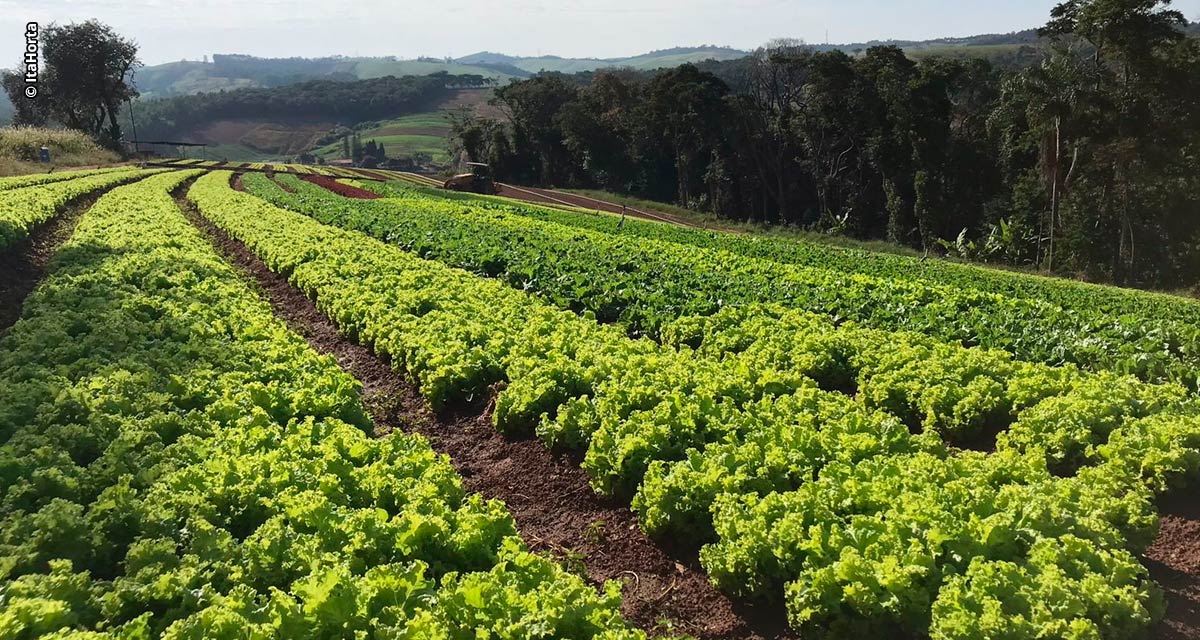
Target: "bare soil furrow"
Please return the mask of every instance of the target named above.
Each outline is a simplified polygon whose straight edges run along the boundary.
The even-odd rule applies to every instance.
[[[72,236],[80,218],[106,190],[99,190],[79,197],[70,202],[55,216],[35,229],[24,239],[0,251],[0,337],[20,318],[25,299],[37,286],[45,276],[48,264],[60,246]]]
[[[343,368],[362,382],[364,400],[382,436],[396,429],[424,434],[438,452],[448,455],[471,491],[506,503],[529,547],[551,553],[588,576],[596,584],[615,579],[624,583],[623,615],[632,623],[652,633],[686,633],[702,638],[791,638],[779,607],[750,607],[733,603],[710,584],[694,559],[675,558],[644,535],[628,506],[602,499],[592,491],[577,460],[554,454],[535,439],[508,440],[490,426],[490,404],[457,407],[435,415],[411,381],[374,355],[370,349],[346,339],[303,293],[269,269],[245,246],[208,222],[183,198],[181,189],[176,196],[186,215],[233,265],[243,272],[268,299],[279,317],[320,352],[332,355]]]

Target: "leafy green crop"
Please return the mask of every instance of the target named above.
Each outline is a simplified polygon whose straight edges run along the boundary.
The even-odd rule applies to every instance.
[[[611,234],[662,240],[693,246],[725,250],[739,255],[891,279],[895,278],[951,287],[998,293],[1008,297],[1043,300],[1068,309],[1086,312],[1100,311],[1113,316],[1133,316],[1143,320],[1171,320],[1195,323],[1200,322],[1200,304],[1189,298],[1020,273],[943,260],[931,260],[817,244],[760,234],[719,233],[631,218],[622,223],[617,216],[587,212],[576,213],[493,196],[449,192],[417,186],[406,182],[348,181],[356,186],[385,196],[404,199],[421,196],[465,202],[471,205],[578,228],[600,231]]]
[[[434,453],[422,437],[397,434],[374,440],[355,380],[289,330],[183,218],[169,192],[199,170],[162,174],[105,194],[83,217],[76,233],[55,258],[47,278],[28,299],[23,317],[0,341],[0,634],[4,638],[62,637],[115,638],[476,638],[485,629],[495,638],[645,638],[620,620],[618,587],[610,583],[600,592],[552,562],[525,549],[503,504],[467,494],[448,459]]]
[[[917,331],[946,342],[1006,350],[1022,360],[1056,365],[1072,363],[1089,370],[1108,370],[1152,381],[1173,380],[1196,389],[1200,367],[1200,331],[1197,322],[1110,314],[1081,303],[1069,309],[1034,298],[1011,297],[967,288],[784,263],[761,257],[749,257],[718,247],[702,247],[646,237],[618,235],[515,215],[501,208],[480,206],[470,199],[450,200],[420,194],[377,200],[350,200],[288,175],[279,179],[296,191],[290,195],[264,177],[247,176],[245,183],[251,192],[323,222],[363,232],[416,253],[480,274],[500,279],[515,288],[538,293],[560,308],[592,312],[602,322],[618,322],[634,334],[658,335],[663,325],[683,315],[710,315],[725,307],[760,302],[774,302],[881,329]]]
[[[713,580],[729,594],[783,600],[793,626],[807,634],[849,637],[939,634],[959,638],[973,610],[1009,611],[1033,621],[1013,637],[1036,638],[1096,628],[1117,638],[1142,634],[1162,612],[1158,592],[1134,559],[1154,534],[1153,494],[1184,486],[1200,467],[1200,427],[1194,400],[1182,386],[1148,384],[1127,376],[1017,361],[1008,353],[947,344],[916,333],[883,331],[779,306],[743,305],[688,317],[677,308],[660,325],[661,344],[628,336],[589,313],[568,313],[540,298],[281,209],[230,189],[226,172],[197,180],[188,196],[210,220],[243,241],[273,269],[285,274],[343,329],[415,377],[436,407],[495,395],[495,424],[506,432],[535,428],[550,445],[587,448],[583,464],[599,492],[631,495],[646,529],[684,543],[706,543],[699,557]],[[400,228],[402,215],[321,198],[305,205],[314,217],[352,226]],[[487,243],[436,220],[480,215],[413,211],[408,215],[429,225],[411,248],[463,246],[463,257]],[[491,262],[542,249],[535,236],[487,235],[480,237],[497,242]],[[1064,585],[1087,585],[1094,597],[1076,597],[1070,610],[1040,608],[1035,599],[1050,598],[1058,575]],[[570,252],[592,257],[587,235],[545,255],[566,272],[587,267]],[[998,428],[1003,434],[994,453],[963,451],[944,445],[941,438],[970,440]],[[1119,390],[1111,401],[1097,401],[1097,388]],[[588,286],[586,271],[575,271],[571,286]],[[1053,412],[1066,410],[1078,420],[1050,421]]]
[[[65,176],[69,179],[5,190],[0,190],[0,250],[23,238],[37,225],[51,218],[63,205],[79,196],[160,172],[165,170],[139,170],[122,167],[119,171],[80,172],[81,178],[69,173],[47,175]]]
[[[15,176],[0,178],[0,192],[18,188],[53,183],[107,173],[128,171],[134,168],[129,166],[116,166],[104,168],[87,170],[72,170]]]

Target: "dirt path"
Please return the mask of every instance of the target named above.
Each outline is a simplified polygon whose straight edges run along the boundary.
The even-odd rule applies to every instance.
[[[470,490],[506,502],[524,540],[534,549],[556,554],[565,564],[581,569],[595,583],[618,579],[625,584],[622,613],[631,623],[653,633],[688,633],[704,639],[747,639],[792,638],[779,608],[764,612],[736,605],[713,588],[695,562],[674,559],[644,536],[628,506],[602,500],[590,488],[577,460],[556,456],[536,439],[507,440],[490,425],[490,407],[460,407],[439,416],[433,412],[412,384],[366,348],[346,340],[316,306],[284,278],[272,272],[244,246],[201,217],[182,196],[182,189],[176,197],[188,217],[227,259],[257,284],[279,317],[320,352],[333,355],[341,366],[363,383],[363,397],[381,435],[399,429],[427,435],[434,449],[449,456]]]
[[[1174,495],[1163,499],[1158,504],[1161,520],[1161,528],[1158,536],[1145,555],[1144,561],[1152,577],[1162,586],[1168,609],[1166,617],[1154,632],[1153,637],[1159,640],[1200,640],[1200,502],[1191,491],[1181,490]]]
[[[0,251],[0,337],[20,318],[24,301],[45,276],[47,265],[60,246],[72,236],[80,218],[106,190],[102,189],[77,198],[67,204],[65,208],[50,220],[35,228],[27,237]]]
[[[288,193],[295,193],[292,187],[283,183],[273,174],[274,175],[268,176],[270,180],[283,190]]]
[[[499,195],[542,204],[577,207],[617,214],[624,213],[630,217],[662,222],[697,229],[707,228],[674,215],[658,211],[647,211],[621,205],[621,204],[572,193],[548,189],[500,184]],[[711,227],[711,230],[735,232],[730,230]]]
[[[375,193],[356,187],[338,182],[336,179],[324,176],[306,175],[302,179],[322,187],[344,197],[359,199],[377,199],[382,197]]]

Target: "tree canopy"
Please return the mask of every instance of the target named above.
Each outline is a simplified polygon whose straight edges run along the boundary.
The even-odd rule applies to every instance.
[[[596,187],[708,210],[734,219],[785,224],[906,244],[930,252],[1018,264],[1120,283],[1176,287],[1200,281],[1200,173],[1194,169],[1200,148],[1200,48],[1182,16],[1163,0],[1068,0],[1054,7],[1041,33],[1052,42],[1034,63],[1003,70],[982,59],[927,55],[914,60],[896,46],[871,47],[855,55],[807,47],[795,41],[773,41],[743,60],[683,67],[655,73],[605,71],[575,76],[545,75],[499,89],[496,100],[510,118],[493,120],[465,116],[455,120],[455,138],[468,157],[490,163],[501,179],[561,186]]]
[[[123,103],[138,94],[129,81],[130,74],[139,64],[136,43],[117,34],[111,27],[94,20],[66,25],[51,24],[41,32],[41,71],[38,82],[40,90],[38,96],[32,100],[25,98],[21,74],[5,71],[0,81],[15,107],[14,124],[40,125],[52,120],[71,128],[87,132],[111,148],[117,148],[122,138],[118,117]]]

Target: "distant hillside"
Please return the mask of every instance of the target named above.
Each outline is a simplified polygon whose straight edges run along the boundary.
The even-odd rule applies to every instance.
[[[136,72],[135,83],[144,98],[166,97],[245,88],[281,86],[314,79],[343,80],[369,79],[390,76],[424,75],[441,72],[457,75],[477,75],[503,85],[513,78],[526,78],[543,71],[573,73],[620,67],[651,70],[711,60],[728,61],[745,57],[749,52],[726,47],[704,45],[697,47],[677,47],[624,58],[566,58],[555,56],[522,57],[490,52],[481,52],[454,59],[426,58],[403,60],[393,57],[265,58],[234,54],[217,54],[209,61],[180,61],[144,67]],[[919,41],[905,40],[879,40],[859,43],[810,45],[817,50],[840,50],[851,54],[877,45],[894,45],[905,49],[914,57],[933,55],[984,57],[1002,66],[1028,65],[1041,59],[1040,43],[1035,28],[1006,34],[990,34]],[[13,111],[6,95],[0,94],[0,123],[7,121]],[[1189,34],[1200,37],[1200,23],[1192,23],[1186,28]]]
[[[181,61],[145,67],[136,72],[135,82],[143,97],[152,98],[252,87],[272,87],[314,79],[355,80],[389,76],[424,75],[441,72],[457,75],[477,75],[503,85],[513,78],[525,78],[541,72],[576,73],[608,68],[628,67],[640,70],[651,70],[711,60],[726,61],[745,57],[749,52],[728,47],[705,45],[696,47],[677,47],[622,58],[567,58],[556,56],[523,57],[485,51],[454,59],[425,57],[409,60],[386,57],[266,58],[234,54],[215,54],[210,61]],[[1035,28],[1006,34],[989,34],[918,41],[908,40],[882,40],[843,44],[812,44],[816,50],[840,50],[850,53],[881,45],[897,45],[916,56],[931,55],[983,56],[1007,64],[1026,63],[1038,59],[1036,47],[1041,43]],[[1192,23],[1188,28],[1189,33],[1200,34],[1200,24]],[[8,106],[0,103],[0,120]]]
[[[743,57],[746,53],[728,47],[705,47],[668,49],[626,58],[602,59],[576,59],[551,56],[525,58],[485,52],[456,59],[422,58],[407,60],[390,57],[264,58],[235,54],[215,54],[210,61],[181,61],[145,67],[136,73],[135,82],[143,97],[154,98],[242,88],[279,86],[312,79],[356,80],[393,76],[425,75],[440,72],[456,75],[477,75],[502,84],[513,78],[526,78],[542,71],[573,73],[613,67],[628,67],[647,70],[712,59],[725,60]]]
[[[545,71],[551,72],[576,73],[608,68],[628,67],[640,70],[651,70],[710,60],[729,60],[745,57],[748,52],[727,47],[708,46],[665,49],[631,57],[601,59],[597,58],[564,58],[556,56],[520,57],[491,52],[481,52],[456,59],[456,63],[468,65],[502,65],[506,67],[519,69],[529,74]]]
[[[909,57],[916,58],[932,56],[979,57],[987,59],[997,66],[1011,68],[1035,64],[1043,58],[1043,48],[1049,40],[1039,36],[1035,28],[1003,34],[987,34],[964,37],[954,37],[920,41],[902,40],[877,40],[859,43],[832,45],[812,45],[815,49],[823,51],[840,50],[852,54],[876,46],[896,46],[905,50]],[[1189,36],[1200,36],[1200,23],[1189,23],[1184,30]]]
[[[1037,44],[1042,40],[1037,33],[1037,28],[1004,34],[987,34],[964,37],[951,37],[920,41],[904,40],[876,40],[858,43],[827,45],[811,45],[818,50],[840,50],[851,52],[877,46],[897,46],[908,51],[920,51],[944,48],[982,47],[1026,45]]]
[[[353,81],[311,80],[280,87],[263,87],[152,99],[139,99],[135,106],[142,140],[173,140],[207,144],[206,148],[188,149],[189,153],[205,158],[245,161],[269,161],[294,158],[317,147],[329,146],[320,155],[339,158],[341,137],[352,131],[362,131],[364,136],[386,144],[391,157],[411,157],[419,152],[440,163],[449,159],[446,140],[450,128],[444,111],[468,108],[482,113],[492,108],[485,105],[493,90],[462,83],[463,77],[433,74],[421,76],[387,77]]]
[[[350,81],[386,77],[420,76],[443,72],[454,75],[475,75],[501,83],[515,77],[526,77],[527,73],[516,69],[512,72],[436,59],[400,60],[393,57],[262,58],[237,54],[215,54],[211,62],[183,61],[145,67],[136,72],[134,82],[144,98],[156,98],[244,88],[277,87],[315,79]]]

